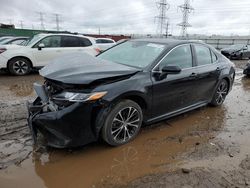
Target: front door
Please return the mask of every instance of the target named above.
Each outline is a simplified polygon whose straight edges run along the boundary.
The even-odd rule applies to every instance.
[[[194,83],[197,78],[196,68],[194,67],[191,46],[188,44],[182,45],[175,48],[164,58],[156,69],[157,71],[161,72],[162,68],[167,65],[173,65],[178,66],[183,70],[179,74],[173,75],[170,74],[166,76],[166,78],[159,80],[158,77],[159,72],[153,73],[152,77],[153,85],[153,111],[152,116],[155,117],[165,116],[166,115],[192,105],[193,101],[195,97],[195,87]]]
[[[32,53],[35,59],[34,66],[44,66],[56,58],[61,56],[63,51],[62,52],[61,43],[61,36],[57,35],[53,36],[50,36],[46,37],[36,44],[32,49]],[[40,49],[38,48],[39,44],[44,44],[44,48]]]

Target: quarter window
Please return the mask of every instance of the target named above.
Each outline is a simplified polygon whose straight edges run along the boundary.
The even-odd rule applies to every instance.
[[[80,46],[81,47],[85,47],[92,46],[92,44],[90,40],[86,38],[80,38],[79,36]]]
[[[210,50],[210,49],[204,46],[200,45],[196,45],[194,46],[195,50],[197,59],[197,62],[198,66],[207,65],[212,63],[211,55]]]
[[[182,69],[189,68],[193,66],[192,59],[192,54],[190,45],[185,45],[176,48],[165,57],[161,63],[159,67],[159,70],[162,70],[163,67],[167,65],[173,65],[178,66]]]

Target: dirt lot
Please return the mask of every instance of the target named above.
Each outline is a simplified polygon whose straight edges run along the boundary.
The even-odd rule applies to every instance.
[[[117,148],[112,148],[102,143],[95,143],[76,150],[57,150],[45,147],[41,144],[35,147],[32,144],[30,133],[27,126],[26,119],[27,113],[25,104],[27,100],[31,100],[35,95],[32,88],[33,82],[43,82],[42,78],[37,74],[24,77],[14,77],[1,73],[0,74],[0,187],[6,188],[13,187],[59,188],[80,187],[187,187],[250,187],[250,80],[242,75],[242,70],[238,69],[234,87],[223,106],[218,108],[206,107],[194,111],[145,128],[141,132],[137,139],[127,145]],[[237,68],[245,67],[246,61],[236,61]]]

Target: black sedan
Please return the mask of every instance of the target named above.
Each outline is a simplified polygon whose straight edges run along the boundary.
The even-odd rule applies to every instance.
[[[43,68],[40,73],[45,79],[45,85],[33,84],[38,97],[33,103],[28,103],[29,116],[28,121],[35,141],[38,131],[45,137],[49,146],[60,148],[81,146],[98,140],[100,137],[112,146],[118,146],[133,140],[137,135],[142,125],[151,124],[209,104],[216,106],[222,105],[233,84],[235,75],[234,64],[222,55],[212,47],[199,42],[156,39],[140,39],[123,42],[104,52],[97,57],[93,57],[83,54],[74,54],[63,57]]]
[[[230,59],[238,59],[240,60],[246,58],[250,58],[250,47],[249,45],[239,44],[235,44],[221,50],[221,53],[225,56]]]

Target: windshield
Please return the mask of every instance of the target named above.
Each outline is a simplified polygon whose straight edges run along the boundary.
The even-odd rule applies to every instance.
[[[129,66],[143,68],[147,66],[153,62],[163,51],[165,49],[165,45],[154,43],[139,41],[128,41],[116,46],[101,54],[97,57],[99,58],[117,63],[127,65]]]
[[[37,41],[38,41],[42,38],[44,37],[41,35],[36,35],[32,37],[26,41],[25,40],[22,44],[21,42],[21,45],[26,46],[28,46],[32,44]]]

